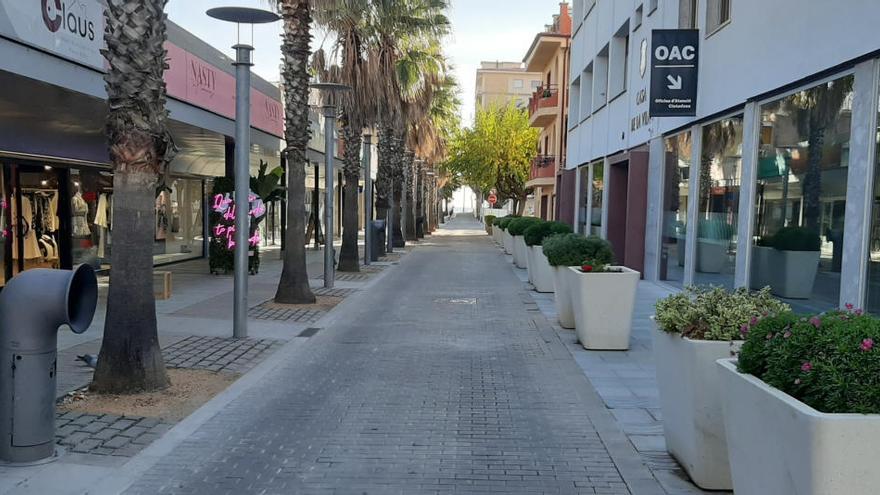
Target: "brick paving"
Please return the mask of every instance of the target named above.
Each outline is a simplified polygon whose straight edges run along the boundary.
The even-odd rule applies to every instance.
[[[417,248],[379,284],[358,297],[336,321],[297,348],[262,379],[201,426],[131,485],[127,493],[225,494],[252,493],[551,493],[630,494],[616,461],[632,466],[633,459],[610,454],[605,442],[605,409],[599,409],[594,393],[540,312],[524,303],[520,284],[485,237],[455,237],[439,232],[432,245]]]
[[[282,345],[284,341],[269,339],[255,339],[251,338],[241,339],[201,336],[190,336],[163,348],[163,355],[167,367],[174,368],[200,369],[217,372],[224,372],[243,373],[257,364]]]
[[[172,425],[153,418],[109,415],[111,414],[88,414],[76,412],[67,412],[56,414],[56,442],[66,448],[69,452],[108,456],[132,457],[170,429]]]

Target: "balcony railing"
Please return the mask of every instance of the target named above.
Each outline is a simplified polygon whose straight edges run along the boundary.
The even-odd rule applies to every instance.
[[[540,87],[534,92],[529,101],[529,114],[531,118],[539,109],[548,108],[557,108],[559,105],[559,95],[558,86],[553,84]]]
[[[539,155],[533,159],[530,172],[530,180],[542,178],[554,178],[556,174],[556,157],[551,155]]]

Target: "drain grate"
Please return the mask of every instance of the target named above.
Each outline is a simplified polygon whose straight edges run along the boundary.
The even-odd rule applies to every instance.
[[[478,300],[475,298],[439,298],[434,300],[435,303],[445,304],[466,305],[476,305]]]
[[[314,336],[317,332],[321,330],[321,328],[311,327],[305,329],[297,335],[299,336],[297,337],[302,337],[306,338]]]

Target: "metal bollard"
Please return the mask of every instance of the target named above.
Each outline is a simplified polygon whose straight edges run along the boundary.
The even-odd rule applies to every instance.
[[[52,457],[55,452],[55,421],[57,334],[59,327],[67,323],[74,333],[83,333],[91,324],[97,304],[98,290],[95,272],[89,265],[80,265],[72,271],[64,270],[35,269],[24,272],[13,278],[0,293],[0,460],[11,463],[28,463]]]

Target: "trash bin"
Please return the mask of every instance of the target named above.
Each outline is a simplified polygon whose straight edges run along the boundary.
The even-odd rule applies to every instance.
[[[97,281],[93,268],[87,265],[80,265],[72,271],[65,270],[35,269],[24,272],[13,278],[0,293],[0,460],[12,463],[28,463],[52,457],[55,451],[55,421],[57,334],[59,327],[66,324],[77,334],[87,330],[92,321],[96,307],[98,294]]]
[[[370,232],[371,238],[371,250],[370,257],[371,261],[378,261],[379,257],[384,256],[386,252],[385,244],[386,240],[385,228],[386,222],[385,220],[373,220],[371,223],[372,227]]]

